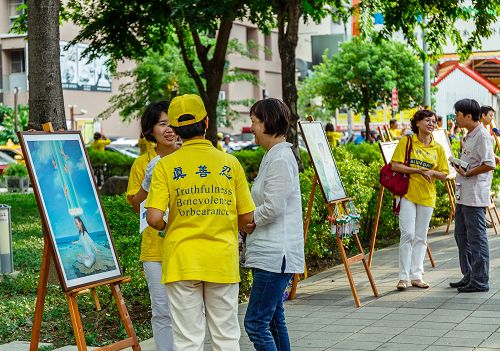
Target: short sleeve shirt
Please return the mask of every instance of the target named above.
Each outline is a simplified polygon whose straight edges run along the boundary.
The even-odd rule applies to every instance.
[[[132,197],[140,190],[147,166],[150,160],[157,156],[155,149],[150,149],[144,154],[136,158],[132,166],[129,177],[127,192],[127,200],[130,204]],[[162,261],[162,252],[163,238],[158,235],[158,231],[148,226],[143,232],[141,238],[141,246],[140,261]]]
[[[404,163],[405,159],[406,147],[408,138],[412,138],[412,151],[410,157],[410,168],[430,169],[449,174],[448,160],[447,162],[443,147],[432,139],[429,145],[425,145],[419,141],[417,135],[413,134],[412,136],[404,137],[399,141],[392,158],[392,161],[397,162]],[[410,174],[410,178],[408,192],[404,197],[416,204],[431,207],[435,207],[436,193],[435,179],[433,177],[432,182],[428,182],[424,177],[419,174]]]
[[[94,140],[91,144],[91,148],[99,152],[104,152],[105,150],[105,146],[109,145],[112,142],[108,139],[97,139],[99,140]]]
[[[199,280],[216,283],[235,283],[240,281],[239,271],[238,232],[238,215],[252,212],[255,208],[242,166],[234,156],[217,150],[207,139],[187,140],[178,151],[161,159],[155,167],[150,190],[145,207],[158,209],[162,211],[169,209],[169,215],[163,249],[162,284],[183,280]]]
[[[469,170],[484,164],[495,167],[495,160],[491,137],[488,132],[480,122],[477,127],[466,135],[463,140],[463,146],[461,156],[461,160],[469,163]],[[460,197],[457,201],[458,204],[475,207],[485,207],[489,205],[490,201],[490,191],[493,173],[491,171],[467,178],[458,174],[456,179],[457,187]]]

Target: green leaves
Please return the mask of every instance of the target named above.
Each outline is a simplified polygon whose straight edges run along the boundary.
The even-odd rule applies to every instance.
[[[415,35],[417,29],[425,32],[427,44],[429,45],[429,57],[436,60],[443,52],[442,48],[446,45],[450,38],[463,60],[467,58],[473,49],[480,48],[482,39],[492,35],[491,26],[497,21],[500,10],[500,2],[496,0],[474,0],[470,6],[464,0],[409,0],[405,1],[395,0],[373,0],[371,1],[361,1],[359,7],[361,12],[367,14],[370,19],[373,14],[380,13],[384,15],[384,27],[378,36],[382,38],[390,38],[392,34],[401,31],[408,42],[417,52],[424,56],[420,44]],[[460,32],[461,21],[470,21],[474,22],[474,28],[469,37],[463,38]],[[367,36],[369,33],[374,26],[366,22],[362,28]]]
[[[342,108],[347,107],[356,111],[366,113],[384,103],[389,103],[392,89],[397,86],[399,95],[399,104],[401,109],[416,106],[423,96],[423,86],[422,65],[413,53],[401,43],[384,40],[378,43],[358,38],[352,40],[341,45],[342,50],[330,58],[325,53],[322,63],[314,67],[314,73],[312,78],[306,79],[303,91],[301,91],[301,105],[303,106],[317,97],[322,97],[322,106],[333,114],[336,108]]]

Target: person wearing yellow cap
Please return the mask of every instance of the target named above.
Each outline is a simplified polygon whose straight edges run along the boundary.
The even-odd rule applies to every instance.
[[[207,113],[200,96],[188,94],[173,98],[168,111],[170,122],[175,132],[183,141],[183,146],[177,151],[161,159],[154,169],[150,190],[146,203],[148,224],[155,229],[166,232],[163,246],[162,281],[166,286],[170,302],[170,309],[173,322],[174,350],[202,350],[205,337],[205,327],[207,323],[214,349],[224,351],[239,350],[240,327],[238,321],[239,260],[238,249],[238,226],[244,228],[253,222],[254,205],[242,166],[234,156],[219,151],[204,137],[208,124]],[[163,216],[169,210],[168,223],[164,223]]]
[[[217,149],[223,152],[227,152],[226,151],[223,147],[222,141],[223,139],[223,133],[219,132],[217,134]]]

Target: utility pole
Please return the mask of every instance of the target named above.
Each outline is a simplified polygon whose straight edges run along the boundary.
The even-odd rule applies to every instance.
[[[430,66],[427,55],[428,48],[425,37],[425,29],[427,24],[427,20],[424,16],[423,22],[422,33],[424,60],[423,64],[424,74],[424,98],[423,105],[431,109],[431,94],[430,73]]]
[[[18,130],[18,97],[19,89],[16,85],[16,87],[14,87],[14,131],[17,132]]]

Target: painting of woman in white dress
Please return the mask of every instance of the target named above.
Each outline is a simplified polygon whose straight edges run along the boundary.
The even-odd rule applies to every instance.
[[[95,264],[96,260],[96,256],[99,251],[87,230],[83,222],[80,217],[76,216],[74,220],[79,233],[79,240],[71,243],[80,245],[83,251],[77,255],[79,262],[83,264],[87,268],[91,268]]]

